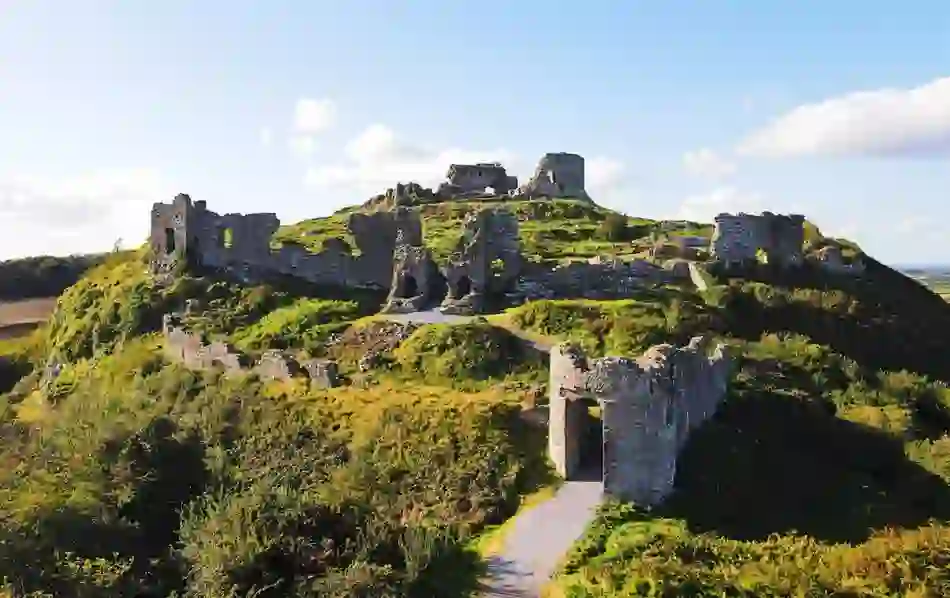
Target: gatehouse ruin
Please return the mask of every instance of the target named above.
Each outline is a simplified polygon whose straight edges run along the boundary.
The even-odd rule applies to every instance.
[[[732,365],[724,344],[713,345],[709,337],[694,337],[687,346],[657,345],[638,358],[608,357],[589,359],[575,346],[564,344],[554,347],[550,352],[549,407],[549,454],[559,474],[569,480],[585,475],[585,451],[600,451],[599,465],[605,494],[647,506],[657,505],[672,492],[676,471],[676,461],[691,432],[712,416],[725,396]],[[589,405],[599,405],[601,410],[600,430],[590,430]]]

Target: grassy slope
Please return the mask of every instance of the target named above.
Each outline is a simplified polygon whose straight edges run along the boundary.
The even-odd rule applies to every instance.
[[[28,362],[53,352],[70,363],[46,395],[35,392],[35,373],[0,401],[0,462],[0,535],[0,574],[14,586],[66,595],[112,596],[186,589],[196,596],[217,596],[272,585],[269,596],[458,596],[471,581],[470,534],[505,519],[523,495],[549,482],[542,460],[544,439],[518,421],[518,405],[544,396],[545,365],[535,354],[517,352],[503,329],[484,323],[423,327],[385,358],[381,372],[358,376],[354,364],[380,321],[369,317],[379,298],[333,296],[320,291],[271,284],[248,288],[214,279],[187,277],[171,289],[158,289],[145,274],[141,256],[115,257],[64,294],[52,323],[29,339],[0,347],[0,356],[14,365],[0,372],[15,380]],[[557,585],[571,596],[643,596],[651,584],[662,595],[842,595],[864,583],[867,595],[939,595],[948,593],[947,481],[950,477],[947,390],[934,379],[949,379],[941,354],[950,335],[943,302],[872,262],[873,285],[836,288],[819,278],[782,281],[758,271],[702,294],[671,287],[617,302],[547,301],[521,306],[488,321],[540,336],[577,339],[592,353],[636,353],[655,342],[679,342],[709,328],[729,339],[744,356],[731,396],[716,419],[693,438],[681,460],[676,497],[659,513],[611,504],[570,556]],[[161,313],[187,297],[201,297],[207,310],[191,324],[251,351],[272,347],[318,352],[329,335],[345,329],[356,344],[336,352],[355,386],[328,391],[187,373],[157,356],[154,332]],[[522,241],[535,259],[557,260],[636,251],[650,233],[669,226],[632,218],[627,241],[607,242],[601,225],[610,212],[581,202],[513,202],[513,210],[549,217],[522,222]],[[469,203],[423,206],[427,239],[438,257],[452,249]],[[278,235],[317,248],[329,236],[345,237],[345,218],[338,216],[286,226]],[[709,234],[687,226],[674,234]]]
[[[649,513],[629,506],[607,505],[586,537],[575,547],[557,581],[557,590],[568,596],[756,596],[893,595],[944,596],[950,592],[950,415],[950,368],[944,359],[950,323],[950,308],[928,291],[872,261],[870,271],[876,284],[840,284],[816,275],[787,284],[767,273],[753,273],[711,291],[703,317],[734,346],[742,359],[730,395],[717,416],[691,439],[679,462],[676,494],[660,509]],[[623,327],[638,334],[686,334],[695,316],[680,317],[680,326],[670,326],[673,300],[646,302],[543,302],[513,309],[506,320],[540,333],[579,338],[595,353],[614,352],[627,342]],[[635,309],[641,314],[639,323],[618,324]]]
[[[421,328],[390,361],[392,368],[350,387],[320,392],[301,383],[261,383],[251,378],[193,374],[163,360],[155,331],[162,313],[190,297],[200,297],[206,310],[190,324],[251,351],[269,347],[308,350],[331,330],[372,325],[373,298],[302,297],[294,291],[267,284],[249,288],[211,278],[185,277],[173,287],[160,290],[146,274],[142,256],[122,256],[99,267],[63,295],[51,323],[29,339],[2,345],[0,352],[15,365],[0,373],[15,380],[31,358],[37,366],[52,352],[67,364],[45,393],[37,390],[39,371],[24,378],[0,402],[0,578],[14,594],[36,590],[58,595],[113,596],[163,595],[183,589],[196,596],[244,595],[268,585],[268,596],[453,596],[474,583],[473,535],[486,526],[499,524],[519,506],[519,496],[550,482],[543,456],[544,435],[524,424],[517,414],[544,365],[534,357],[512,360],[509,334],[486,324]],[[478,348],[444,362],[448,370],[423,371],[433,355],[461,347]]]
[[[664,223],[643,218],[628,218],[629,231],[627,240],[613,242],[606,240],[598,228],[612,211],[584,201],[558,200],[554,201],[469,202],[448,202],[419,206],[423,219],[425,242],[437,260],[444,260],[453,249],[462,231],[462,223],[466,214],[483,207],[503,206],[516,214],[520,221],[520,235],[525,255],[537,260],[554,260],[586,258],[606,254],[629,255],[646,248],[647,238],[651,231],[659,231]],[[355,247],[353,240],[346,231],[347,216],[342,214],[324,218],[309,220],[283,227],[276,236],[279,241],[292,240],[318,251],[327,237],[342,238]],[[710,235],[712,228],[689,223],[665,223],[672,235]]]

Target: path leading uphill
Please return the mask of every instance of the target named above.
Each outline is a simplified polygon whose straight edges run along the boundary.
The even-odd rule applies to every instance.
[[[599,472],[585,480],[565,481],[552,498],[519,513],[505,531],[504,542],[499,554],[488,560],[486,574],[482,581],[482,597],[487,598],[537,598],[543,585],[551,577],[560,561],[591,522],[602,499],[602,481]],[[435,310],[403,314],[387,314],[390,320],[422,324],[445,323],[459,323],[471,320],[475,316],[466,316],[445,314]],[[517,329],[509,330],[539,351],[550,352],[551,343],[532,338]]]
[[[503,547],[498,555],[489,559],[486,575],[482,582],[482,597],[487,598],[518,597],[537,598],[545,582],[549,580],[560,562],[575,541],[580,537],[591,522],[602,499],[602,482],[597,476],[588,481],[566,481],[552,498],[518,514],[506,531]]]

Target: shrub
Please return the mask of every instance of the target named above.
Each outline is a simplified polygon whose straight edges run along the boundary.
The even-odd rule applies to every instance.
[[[421,327],[397,348],[394,354],[396,360],[405,370],[432,379],[472,379],[479,380],[502,377],[508,374],[527,370],[540,363],[539,356],[535,355],[523,340],[504,329],[493,326],[482,320],[458,324],[434,324]]]

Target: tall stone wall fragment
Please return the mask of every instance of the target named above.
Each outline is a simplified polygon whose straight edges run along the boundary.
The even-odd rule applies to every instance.
[[[540,160],[531,178],[518,189],[519,193],[530,198],[546,197],[551,198],[576,198],[587,199],[588,195],[585,189],[585,162],[583,157],[577,154],[567,153],[546,153]]]
[[[691,432],[714,414],[726,392],[730,371],[730,361],[721,344],[710,351],[708,338],[696,337],[685,348],[661,345],[652,348],[636,359],[613,357],[588,360],[575,348],[556,347],[551,353],[549,452],[557,470],[568,477],[574,473],[579,462],[577,421],[571,415],[571,402],[579,403],[584,397],[596,399],[602,407],[603,443],[603,477],[605,494],[649,506],[657,504],[672,492],[676,470],[676,460]]]
[[[755,262],[762,254],[768,262],[786,266],[793,266],[803,262],[804,226],[804,216],[795,214],[791,215],[779,215],[765,212],[760,215],[722,213],[715,217],[714,232],[711,240],[710,253],[713,260],[729,266]]]

